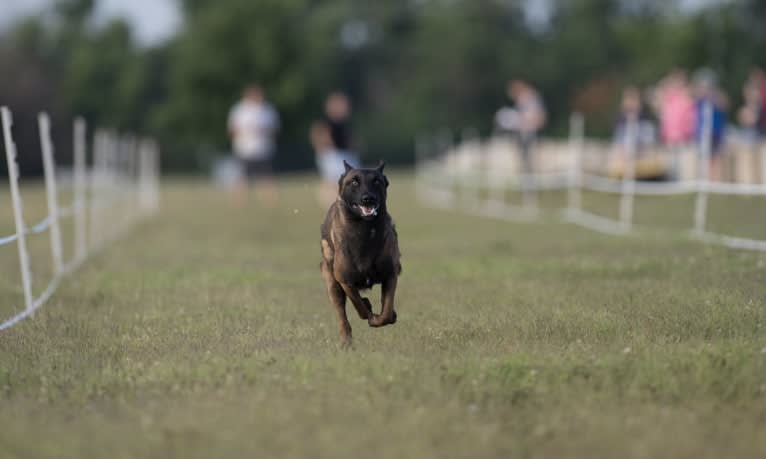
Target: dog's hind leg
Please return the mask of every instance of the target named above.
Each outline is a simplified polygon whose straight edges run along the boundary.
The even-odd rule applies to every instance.
[[[394,300],[397,283],[397,276],[392,276],[382,283],[381,293],[382,305],[382,310],[380,315],[373,314],[369,319],[368,322],[371,327],[378,327],[395,323],[397,318],[394,308]]]
[[[369,318],[373,316],[372,310],[372,306],[369,300],[360,296],[358,289],[355,288],[346,284],[341,284],[343,290],[354,306],[362,320],[369,320]]]
[[[352,330],[346,314],[346,310],[345,306],[346,300],[346,295],[340,284],[335,280],[329,268],[324,261],[321,268],[328,294],[332,303],[336,310],[338,321],[340,335],[343,345],[347,346],[351,344],[352,334]]]

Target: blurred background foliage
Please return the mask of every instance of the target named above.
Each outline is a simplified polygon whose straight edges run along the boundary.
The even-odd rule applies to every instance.
[[[27,18],[5,31],[0,44],[0,103],[13,107],[20,151],[37,151],[35,116],[39,110],[51,111],[60,145],[68,145],[71,116],[81,114],[93,125],[151,134],[161,141],[165,171],[190,173],[203,170],[212,156],[227,153],[226,114],[246,83],[259,81],[283,118],[278,165],[282,171],[313,167],[313,155],[307,139],[308,125],[321,114],[323,98],[332,88],[348,91],[355,104],[355,132],[361,152],[369,162],[382,157],[393,163],[411,162],[413,137],[419,132],[474,127],[487,136],[491,131],[494,112],[507,101],[503,89],[508,78],[526,78],[540,89],[551,116],[544,135],[565,136],[569,114],[575,109],[586,112],[590,135],[605,135],[610,132],[620,90],[627,84],[651,85],[675,66],[691,69],[707,65],[717,71],[734,107],[739,105],[741,85],[752,65],[766,65],[766,2],[754,0],[712,2],[705,8],[683,9],[681,0],[573,0],[548,3],[550,10],[543,21],[530,18],[526,0],[179,0],[185,24],[171,40],[151,47],[138,46],[127,23],[117,19],[98,28],[88,24],[97,0],[59,0],[50,16]],[[40,168],[34,160],[21,163],[30,172]]]

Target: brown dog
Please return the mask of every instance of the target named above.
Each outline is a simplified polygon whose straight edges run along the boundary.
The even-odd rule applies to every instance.
[[[337,199],[330,207],[321,228],[322,271],[329,297],[337,311],[341,339],[347,346],[351,341],[351,327],[347,319],[345,305],[348,296],[362,320],[367,320],[370,326],[377,327],[395,323],[397,318],[394,308],[394,299],[398,276],[401,272],[400,255],[396,231],[391,218],[387,212],[386,203],[388,180],[383,174],[384,162],[373,169],[354,169],[344,161],[345,173],[339,178],[339,191]],[[360,296],[359,290],[369,289],[376,284],[381,284],[382,312],[374,315],[369,299]]]

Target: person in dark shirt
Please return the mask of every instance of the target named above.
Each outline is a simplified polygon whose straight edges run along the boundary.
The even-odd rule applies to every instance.
[[[350,154],[351,132],[350,122],[351,112],[351,104],[346,94],[337,91],[330,94],[327,99],[325,105],[325,121],[327,125],[334,148],[337,152]]]
[[[522,188],[523,188],[524,207],[533,207],[537,205],[535,189],[535,171],[533,155],[534,146],[536,142],[538,133],[545,126],[547,114],[541,97],[537,90],[529,83],[522,80],[515,79],[508,82],[506,89],[508,97],[514,102],[514,108],[504,107],[497,112],[495,119],[496,126],[503,132],[513,133],[517,140],[523,172]]]
[[[700,154],[709,154],[710,160],[707,180],[721,181],[722,158],[721,157],[724,150],[727,121],[726,109],[728,108],[728,97],[719,89],[717,75],[711,70],[706,67],[695,72],[694,78],[696,99],[695,103],[696,111],[696,123],[695,134]],[[707,144],[705,135],[709,135],[709,152],[702,151]]]
[[[328,96],[325,103],[325,113],[321,121],[316,122],[311,126],[310,137],[315,150],[317,167],[322,179],[319,195],[320,203],[333,202],[337,187],[337,180],[344,171],[343,161],[345,161],[354,167],[360,167],[361,165],[356,155],[351,149],[351,129],[350,125],[351,105],[348,97],[343,92],[335,91]]]

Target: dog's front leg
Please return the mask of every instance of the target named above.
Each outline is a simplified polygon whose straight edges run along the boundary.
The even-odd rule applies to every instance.
[[[369,319],[368,322],[371,327],[380,327],[388,324],[392,324],[396,322],[397,316],[394,307],[394,300],[397,283],[397,277],[394,275],[387,279],[382,283],[381,294],[382,306],[382,310],[380,315],[373,314]]]
[[[322,263],[322,273],[325,281],[328,294],[332,303],[336,310],[338,320],[340,335],[343,345],[347,346],[351,344],[352,334],[352,330],[347,318],[345,305],[346,301],[346,295],[340,284],[336,281],[326,263]]]
[[[371,304],[368,299],[361,297],[358,289],[347,284],[341,284],[343,290],[354,306],[362,320],[367,320],[373,315]]]

